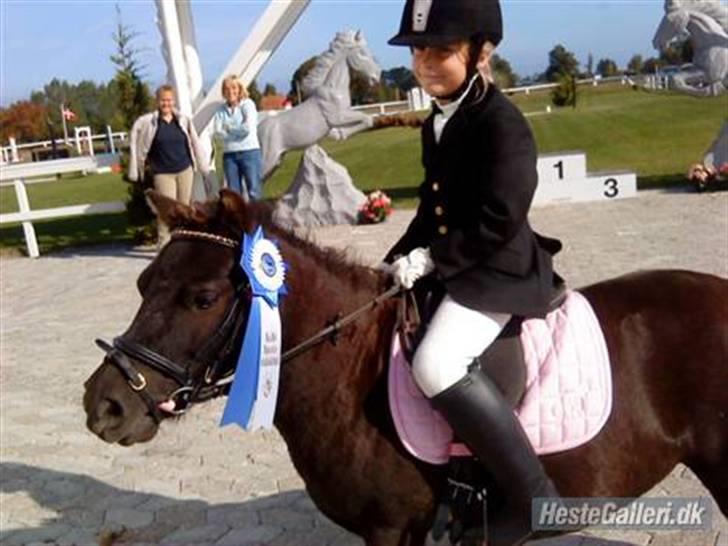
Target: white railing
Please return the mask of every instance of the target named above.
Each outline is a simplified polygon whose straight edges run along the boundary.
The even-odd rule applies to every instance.
[[[603,83],[619,82],[623,85],[625,85],[633,83],[629,77],[625,75],[616,75],[618,76],[602,77],[595,77],[576,80],[576,85],[588,85],[597,86]],[[556,88],[560,84],[556,83],[546,83],[544,84],[536,84],[528,86],[523,86],[503,89],[502,92],[509,94],[521,93],[530,94],[531,92]]]
[[[400,101],[393,101],[371,104],[364,104],[351,107],[354,110],[361,111],[368,114],[380,115],[397,113],[409,111],[410,109],[409,101],[405,100]]]
[[[59,138],[55,139],[55,143],[58,148],[61,149],[75,147],[78,151],[81,147],[82,142],[104,141],[108,142],[111,154],[116,153],[117,141],[119,144],[127,141],[128,137],[127,133],[122,131],[113,132],[107,125],[107,132],[103,134],[99,134],[87,136],[81,136],[77,134],[75,137],[69,138],[68,142],[64,142],[63,138]],[[23,150],[43,149],[47,150],[53,147],[53,140],[47,140],[37,141],[20,144],[16,143],[15,138],[10,138],[7,146],[0,147],[0,164],[16,163],[20,161],[19,152]]]
[[[392,114],[428,109],[430,98],[421,88],[414,88],[408,92],[408,100],[386,102],[353,106],[352,109],[364,112],[375,116],[379,115]],[[589,78],[577,80],[577,85],[588,85],[597,86],[604,83],[619,82],[623,85],[633,85],[634,81],[629,77],[625,75],[617,75],[619,76]],[[502,93],[511,94],[521,93],[528,94],[537,91],[552,89],[558,86],[558,83],[546,83],[502,89]]]
[[[655,90],[665,90],[670,88],[670,80],[669,76],[657,74],[658,75],[648,75],[643,77],[643,86],[648,89]]]
[[[33,258],[37,258],[40,254],[35,231],[32,221],[44,219],[96,214],[121,212],[125,210],[125,204],[121,202],[108,202],[78,205],[37,210],[31,210],[25,184],[34,182],[25,178],[82,171],[84,172],[97,171],[119,161],[118,154],[105,154],[94,157],[89,156],[0,166],[0,186],[14,186],[19,212],[0,214],[0,224],[15,223],[22,223],[28,255]]]
[[[95,172],[119,163],[119,154],[101,154],[97,156],[83,156],[45,161],[17,163],[0,167],[0,186],[12,185],[11,180],[32,178],[74,172]],[[25,183],[34,183],[32,179]]]

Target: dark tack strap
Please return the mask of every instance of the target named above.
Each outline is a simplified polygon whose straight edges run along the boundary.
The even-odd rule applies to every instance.
[[[287,351],[281,357],[281,363],[285,362],[292,359],[311,348],[327,340],[335,341],[342,328],[358,319],[362,315],[391,297],[399,293],[402,289],[395,285],[366,304],[348,315],[340,319],[336,319],[332,324],[319,332],[319,333]]]
[[[241,295],[237,292],[234,300],[222,323],[195,357],[195,361],[200,362],[208,362],[221,357],[220,353],[221,347],[226,350],[234,337],[240,323],[243,318],[242,313],[243,307],[241,301]]]
[[[147,406],[151,415],[157,424],[161,423],[162,418],[156,403],[147,390],[147,381],[143,374],[137,371],[129,361],[125,354],[101,339],[96,339],[94,343],[107,353],[107,359],[124,375],[131,389],[140,395]]]
[[[126,340],[122,337],[116,337],[113,342],[114,348],[127,355],[161,372],[170,376],[174,379],[181,385],[186,385],[188,381],[187,371],[183,368],[165,357],[137,343]]]
[[[402,349],[408,361],[411,362],[416,348],[417,341],[416,337],[421,324],[421,319],[417,303],[413,291],[409,290],[403,293],[399,300],[397,313],[397,317],[395,331],[399,338]]]

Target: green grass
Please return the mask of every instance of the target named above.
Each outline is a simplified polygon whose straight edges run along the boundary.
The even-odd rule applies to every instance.
[[[68,176],[54,181],[26,184],[27,191],[31,209],[40,209],[99,202],[126,200],[127,184],[123,182],[121,174],[93,174],[85,176]],[[16,212],[18,208],[14,187],[0,187],[0,213]]]
[[[417,188],[423,177],[423,172],[420,162],[420,144],[419,131],[408,128],[394,128],[363,133],[345,141],[336,141],[326,140],[320,144],[331,157],[347,168],[357,187],[366,193],[376,189],[385,189],[398,207],[414,205]],[[302,152],[293,152],[286,155],[283,163],[266,185],[265,192],[266,197],[281,197],[294,177]]]
[[[639,178],[659,182],[661,177],[684,176],[691,164],[701,160],[706,150],[717,134],[726,116],[728,105],[728,97],[697,98],[676,94],[656,94],[620,86],[603,86],[580,94],[578,107],[555,110],[551,115],[529,117],[541,153],[578,149],[587,152],[588,170],[628,169],[636,172]]]
[[[697,98],[671,93],[651,93],[616,84],[580,88],[578,108],[554,109],[551,114],[543,114],[551,99],[548,91],[510,97],[528,117],[541,153],[570,150],[582,150],[587,154],[588,170],[593,171],[629,169],[637,173],[640,188],[685,183],[684,175],[690,164],[700,160],[717,133],[728,111],[728,97]],[[407,128],[393,128],[363,133],[343,142],[326,140],[320,145],[338,162],[346,167],[358,187],[366,192],[382,188],[392,196],[396,207],[415,207],[417,187],[424,176],[420,161],[420,131]],[[126,186],[119,175],[107,174],[72,178],[28,186],[29,198],[33,209],[126,199]],[[36,222],[42,252],[70,245],[131,239],[122,214]],[[285,192],[297,169],[302,152],[290,152],[265,188],[265,197],[276,198]],[[0,228],[0,248],[22,247],[22,234],[18,226]],[[17,211],[13,188],[2,188],[0,192],[0,212]]]
[[[128,225],[125,213],[116,214],[91,215],[33,222],[39,247],[42,254],[66,248],[104,243],[131,242],[133,238],[133,234]],[[25,252],[25,242],[22,227],[18,225],[0,228],[0,255],[17,255]]]

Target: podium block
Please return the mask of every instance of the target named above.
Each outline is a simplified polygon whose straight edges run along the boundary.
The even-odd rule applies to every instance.
[[[620,199],[636,196],[636,174],[625,171],[587,173],[585,153],[580,151],[566,151],[568,152],[552,153],[539,155],[537,165],[539,183],[532,203],[537,206],[557,203],[594,201]]]
[[[566,180],[556,183],[539,183],[533,201],[533,205],[541,205],[570,202],[605,201],[633,197],[637,195],[636,174],[624,171],[626,172],[592,173],[580,179]]]
[[[539,180],[539,184],[550,182],[557,182],[565,180],[580,179],[587,176],[587,171],[586,156],[584,152],[578,151],[568,151],[566,152],[543,154],[539,155],[537,165]]]

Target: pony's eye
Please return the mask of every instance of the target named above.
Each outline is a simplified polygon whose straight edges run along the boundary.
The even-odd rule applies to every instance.
[[[193,303],[194,307],[198,309],[205,310],[210,308],[217,302],[218,298],[218,294],[214,292],[207,291],[196,294],[193,299]]]

